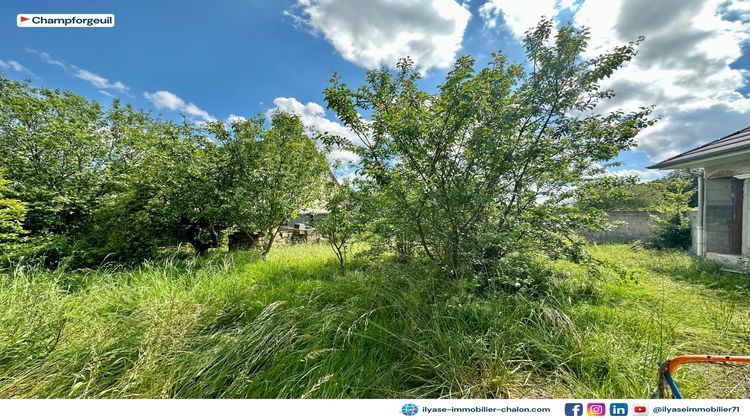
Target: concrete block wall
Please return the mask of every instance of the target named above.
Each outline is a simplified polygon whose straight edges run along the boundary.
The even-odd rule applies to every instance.
[[[637,241],[648,241],[652,233],[651,215],[658,213],[644,211],[609,211],[608,216],[609,222],[620,222],[619,225],[608,231],[592,232],[586,232],[582,235],[594,243],[627,243]]]

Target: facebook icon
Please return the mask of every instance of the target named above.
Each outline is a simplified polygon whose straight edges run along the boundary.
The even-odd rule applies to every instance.
[[[627,416],[628,412],[628,404],[626,403],[611,403],[610,406],[610,416]]]
[[[583,414],[583,404],[581,403],[566,403],[565,406],[565,415],[568,416],[582,416]]]

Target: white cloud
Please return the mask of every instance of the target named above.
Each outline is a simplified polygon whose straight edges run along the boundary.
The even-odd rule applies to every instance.
[[[732,68],[731,64],[742,56],[742,46],[750,40],[750,1],[746,0],[585,0],[573,6],[574,24],[589,27],[591,34],[590,55],[601,53],[643,35],[647,38],[640,46],[638,56],[606,82],[605,86],[615,90],[618,96],[600,109],[604,111],[617,108],[630,109],[640,106],[656,105],[655,114],[662,116],[662,120],[638,135],[640,147],[654,162],[743,128],[750,124],[750,97],[739,92],[746,84],[747,70]],[[508,1],[490,0],[480,7],[494,12],[482,14],[496,18],[501,13],[511,32],[519,38],[527,26],[532,26],[539,18],[539,12],[554,16],[564,7],[572,4],[547,0],[521,3]]]
[[[327,155],[331,161],[338,161],[346,163],[355,163],[359,160],[359,156],[355,153],[347,150],[333,150]]]
[[[330,120],[326,117],[324,108],[320,105],[313,102],[303,103],[294,98],[278,97],[273,101],[274,107],[266,113],[270,115],[277,111],[281,111],[297,115],[305,126],[318,132],[339,136],[355,143],[359,143],[357,136],[345,127],[338,123]],[[340,161],[344,163],[355,163],[359,158],[356,154],[343,150],[337,149],[329,152],[328,157],[330,161]]]
[[[730,65],[742,56],[742,44],[750,40],[749,20],[729,20],[728,10],[741,10],[742,5],[747,6],[747,1],[727,2],[723,0],[623,0],[607,2],[606,8],[601,2],[588,0],[582,6],[575,18],[577,24],[591,26],[593,50],[599,52],[642,35],[647,38],[632,63],[615,75],[608,84],[618,95],[611,107],[632,108],[639,105],[656,105],[656,113],[664,117],[659,123],[641,133],[638,138],[641,150],[654,160],[660,160],[733,132],[748,125],[750,118],[750,98],[738,92],[745,84],[745,70],[731,68]]]
[[[326,117],[325,110],[322,106],[314,102],[309,102],[304,104],[295,98],[287,97],[278,97],[273,100],[274,107],[268,113],[269,115],[278,110],[298,115],[303,124],[319,132],[325,132],[345,138],[355,143],[359,142],[357,136],[348,129],[337,122],[330,120]]]
[[[629,177],[633,176],[637,177],[641,181],[648,181],[653,180],[659,178],[665,174],[662,171],[649,169],[640,170],[636,169],[620,169],[618,170],[607,170],[607,175],[615,176],[620,177]]]
[[[495,28],[501,17],[512,34],[519,38],[523,36],[525,31],[537,24],[543,16],[549,18],[554,18],[563,9],[575,9],[575,2],[571,0],[543,0],[521,1],[495,0],[489,0],[480,6],[479,12],[484,22],[485,28]]]
[[[235,122],[235,121],[239,122],[243,122],[247,120],[245,117],[236,115],[235,114],[231,114],[227,117],[226,121],[229,123]]]
[[[47,53],[42,51],[38,51],[33,49],[27,49],[26,51],[37,55],[47,64],[55,65],[64,69],[67,70],[67,65],[63,62],[59,60],[53,58]]]
[[[284,13],[291,16],[297,24],[306,26],[316,34],[322,34],[346,60],[366,68],[393,67],[401,57],[411,56],[423,71],[433,67],[447,67],[451,65],[462,43],[465,30],[471,15],[466,7],[454,0],[297,0],[296,5]]]
[[[99,89],[110,89],[125,93],[129,88],[120,81],[111,82],[106,78],[84,69],[79,68],[75,66],[71,66],[74,76],[90,83]]]
[[[57,66],[70,73],[75,77],[88,82],[99,90],[99,92],[107,96],[114,96],[109,92],[105,90],[112,90],[128,94],[129,87],[119,81],[112,82],[107,78],[95,73],[72,64],[68,64],[61,60],[52,57],[49,53],[32,49],[25,50],[38,56],[46,63],[52,65]]]
[[[25,67],[18,62],[14,60],[5,61],[1,60],[0,61],[0,69],[7,70],[11,70],[17,72],[25,72],[30,73],[30,71]]]
[[[173,93],[168,91],[157,91],[152,93],[148,92],[144,92],[144,97],[150,101],[158,109],[167,109],[173,111],[180,112],[197,118],[203,121],[210,121],[216,119],[206,111],[200,108],[191,102],[190,103],[186,102],[181,98]]]
[[[170,92],[166,91],[158,91],[154,93],[145,92],[144,96],[150,101],[158,108],[165,108],[171,110],[180,110],[185,106],[185,102],[181,98],[174,94]]]

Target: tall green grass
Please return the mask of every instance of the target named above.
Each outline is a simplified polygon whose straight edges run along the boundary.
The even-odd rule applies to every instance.
[[[479,288],[470,280],[448,280],[425,264],[353,260],[350,270],[342,274],[328,248],[319,244],[278,248],[266,262],[247,252],[185,261],[172,258],[135,269],[104,269],[89,271],[48,271],[21,267],[0,276],[0,398],[302,398],[521,397],[647,397],[655,386],[656,362],[679,351],[688,351],[697,336],[696,350],[711,350],[709,343],[719,343],[723,350],[747,351],[747,301],[735,300],[732,307],[713,308],[724,291],[706,286],[705,279],[690,283],[691,273],[714,270],[705,276],[721,276],[715,269],[693,266],[690,257],[610,246],[593,249],[603,258],[615,258],[634,272],[637,282],[624,281],[610,272],[596,274],[575,265],[542,261],[512,273],[521,288]],[[682,327],[675,321],[675,315],[700,317],[706,310],[699,302],[724,319]],[[664,285],[677,290],[687,287],[692,308],[662,298]],[[673,261],[674,272],[665,272],[662,264],[649,264],[646,258],[661,260],[667,254]],[[687,385],[699,383],[684,377]]]

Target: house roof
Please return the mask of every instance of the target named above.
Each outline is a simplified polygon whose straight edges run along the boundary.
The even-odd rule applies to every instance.
[[[648,167],[650,169],[668,169],[682,167],[687,167],[691,164],[705,159],[718,157],[744,151],[750,151],[750,127],[741,130],[711,142],[670,158]]]

